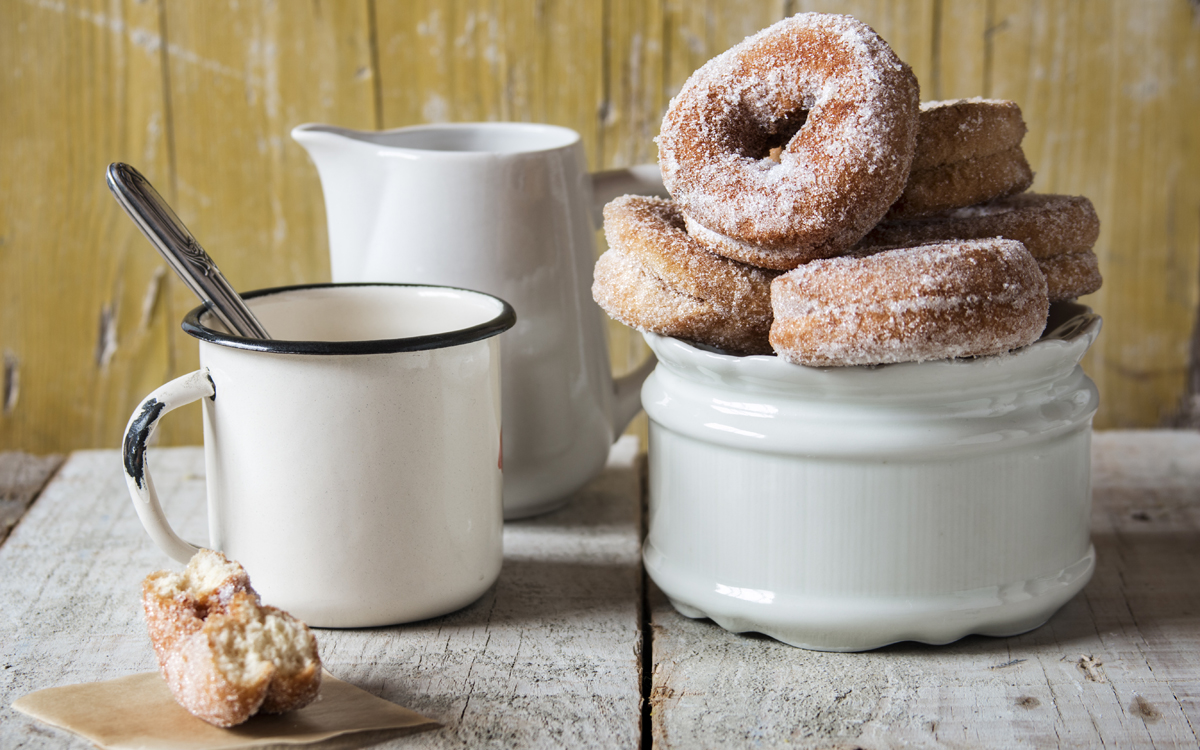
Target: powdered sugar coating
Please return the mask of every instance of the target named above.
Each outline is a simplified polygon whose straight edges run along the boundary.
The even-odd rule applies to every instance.
[[[604,207],[604,228],[608,244],[632,256],[667,286],[683,294],[709,303],[717,310],[736,316],[757,320],[770,318],[770,283],[777,273],[734,261],[709,252],[685,232],[683,216],[673,201],[644,196],[622,196]]]
[[[815,366],[865,365],[999,354],[1034,342],[1045,327],[1048,309],[1046,281],[1033,258],[1018,241],[995,239],[943,243],[883,251],[875,254],[814,261],[777,278],[772,285],[772,300],[775,316],[769,339],[777,354],[794,363]]]
[[[767,338],[771,322],[770,313],[760,317],[732,315],[703,300],[682,293],[670,287],[652,273],[632,255],[618,248],[612,248],[603,254],[596,263],[592,291],[594,299],[613,319],[642,332],[651,332],[713,346],[733,354],[768,354],[772,351]]]
[[[859,243],[857,249],[909,246],[955,239],[976,239],[999,237],[1020,241],[1038,259],[1064,254],[1083,253],[1091,250],[1099,236],[1100,222],[1092,203],[1085,197],[1048,194],[1022,193],[984,204],[948,211],[919,220],[882,222]]]
[[[852,246],[881,218],[903,189],[915,146],[920,91],[911,70],[872,29],[851,17],[807,13],[788,18],[762,31],[709,61],[691,76],[668,108],[658,140],[663,181],[684,212],[714,232],[761,247],[766,252],[782,246],[811,258],[836,256]],[[779,163],[767,158],[770,148],[786,141]]]

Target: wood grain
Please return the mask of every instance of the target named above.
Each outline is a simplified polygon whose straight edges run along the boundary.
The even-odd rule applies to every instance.
[[[601,3],[543,2],[509,2],[420,0],[400,3],[384,2],[376,5],[379,68],[382,96],[382,126],[388,128],[435,122],[508,120],[555,123],[579,130],[590,155],[595,156],[603,82],[604,22]]]
[[[165,25],[170,41],[167,48],[168,76],[175,147],[174,208],[216,260],[233,287],[242,290],[330,280],[323,197],[316,172],[303,149],[290,138],[291,127],[306,122],[326,122],[367,129],[375,127],[376,109],[367,2],[254,3],[165,0]],[[194,404],[164,423],[178,431],[163,444],[195,444],[201,441],[199,409]],[[197,343],[177,329],[172,337],[174,377],[198,367]],[[181,284],[173,284],[169,307],[176,321],[197,301]]]
[[[1200,31],[1194,5],[1163,0],[1132,4],[1114,0],[1098,3],[996,2],[994,22],[991,96],[1014,99],[1021,105],[1030,129],[1022,145],[1037,174],[1033,190],[1089,195],[1103,222],[1097,250],[1105,280],[1103,289],[1083,301],[1094,306],[1105,318],[1105,330],[1084,365],[1100,387],[1103,401],[1099,424],[1110,428],[1163,423],[1178,406],[1187,376],[1188,336],[1194,321],[1200,260],[1200,144],[1197,117],[1186,113],[1200,111]]]
[[[110,197],[103,174],[109,163],[120,160],[135,164],[153,183],[169,183],[169,128],[162,84],[160,20],[156,6],[133,2],[28,3],[0,1],[0,101],[6,105],[0,128],[0,343],[5,364],[0,414],[0,450],[20,448],[37,454],[86,445],[114,445],[137,395],[158,384],[170,370],[170,334],[162,300],[162,264]]]
[[[701,0],[586,0],[355,0],[282,3],[266,0],[0,0],[0,99],[7,107],[0,135],[0,448],[44,452],[114,446],[130,411],[147,391],[196,364],[196,344],[178,330],[179,320],[195,303],[114,205],[103,184],[102,170],[111,161],[133,162],[172,201],[239,290],[329,278],[323,203],[316,172],[287,131],[307,120],[367,129],[456,120],[527,120],[561,124],[580,131],[593,169],[654,160],[654,134],[667,103],[694,68],[748,35],[793,12],[850,12],[875,27],[914,68],[926,99],[972,96],[1008,97],[1022,105],[1030,128],[1024,147],[1037,174],[1034,189],[1089,195],[1104,223],[1097,249],[1107,284],[1087,300],[1106,320],[1106,330],[1084,364],[1103,393],[1098,427],[1167,424],[1186,394],[1189,341],[1200,297],[1200,142],[1200,25],[1194,3],[1179,1],[994,0],[961,4],[943,0]],[[159,436],[164,444],[193,444],[200,439],[198,411],[166,420]],[[618,369],[645,355],[639,336],[614,323],[611,354]]]
[[[442,723],[441,730],[399,739],[385,733],[342,738],[321,747],[361,747],[363,742],[406,748],[491,747],[636,747],[640,737],[640,577],[638,447],[627,437],[614,446],[607,469],[559,511],[534,520],[505,524],[505,560],[499,581],[480,600],[449,616],[398,627],[316,631],[324,664],[336,676]],[[143,532],[129,500],[116,450],[74,453],[0,551],[0,723],[0,747],[89,747],[89,743],[15,713],[9,704],[20,695],[44,687],[99,680],[156,669],[139,604],[141,577],[169,563]],[[149,461],[167,515],[183,537],[201,541],[206,535],[203,452],[197,448],[152,449]]]
[[[1163,431],[1096,433],[1093,452],[1094,509],[1091,526],[1099,563],[1090,585],[1041,628],[1014,638],[970,637],[942,648],[906,643],[862,654],[819,653],[796,649],[761,636],[734,636],[708,621],[691,621],[676,613],[656,589],[652,589],[653,731],[656,747],[903,747],[1195,747],[1200,738],[1200,594],[1194,582],[1200,578],[1200,433]]]
[[[649,701],[656,747],[1196,747],[1200,722],[1200,538],[1200,433],[1139,431],[1095,434],[1093,446],[1093,537],[1099,560],[1093,581],[1043,627],[1023,636],[1001,639],[974,637],[943,647],[902,644],[864,654],[829,654],[795,649],[762,637],[733,635],[708,622],[683,619],[652,589]],[[446,724],[436,733],[399,739],[384,733],[340,739],[330,747],[359,747],[363,742],[400,747],[632,747],[640,744],[640,602],[637,446],[627,438],[614,448],[607,470],[562,510],[539,519],[505,525],[505,563],[499,583],[480,600],[454,615],[396,628],[317,631],[326,665],[334,674]],[[144,535],[127,497],[116,450],[74,453],[0,551],[0,745],[30,747],[87,746],[84,742],[15,714],[9,706],[14,697],[41,687],[102,679],[155,668],[138,609],[138,580],[165,560]],[[205,534],[203,457],[199,448],[153,449],[150,459],[168,516],[186,538],[202,539]]]
[[[0,545],[6,539],[10,531],[20,520],[43,487],[63,462],[63,456],[56,454],[45,456],[39,456],[18,452],[0,452]]]

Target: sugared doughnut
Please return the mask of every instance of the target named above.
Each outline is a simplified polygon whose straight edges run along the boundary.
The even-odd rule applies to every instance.
[[[712,231],[698,222],[689,215],[684,212],[685,231],[698,243],[710,252],[729,259],[761,268],[782,271],[789,270],[803,263],[814,259],[807,250],[782,247],[771,248],[740,241]]]
[[[911,170],[918,171],[1007,150],[1020,144],[1027,130],[1019,106],[1013,101],[972,98],[952,100],[923,102],[920,106],[918,134]]]
[[[756,321],[770,319],[770,283],[777,273],[730,260],[707,251],[686,232],[682,215],[674,202],[653,197],[623,196],[612,201],[604,207],[604,229],[609,245],[632,256],[669,288],[707,303],[717,310]]]
[[[911,173],[903,193],[886,215],[889,220],[921,217],[956,208],[969,206],[1022,192],[1032,184],[1034,175],[1020,147],[1016,146],[1001,152],[979,156]]]
[[[1032,343],[1039,337],[1047,321],[1048,303],[1046,281],[1031,254],[1017,241],[995,239],[953,242],[881,251],[875,254],[814,261],[781,276],[772,283],[773,322],[769,338],[777,354],[794,363],[815,366],[865,365],[997,354]]]
[[[594,273],[593,298],[613,319],[639,331],[656,333],[712,346],[733,354],[768,354],[772,351],[768,339],[771,316],[755,319],[739,318],[704,301],[671,289],[632,256],[618,249],[609,249],[597,260]]]
[[[1086,197],[1030,193],[1022,193],[985,204],[954,210],[919,220],[883,222],[873,229],[858,245],[858,249],[905,246],[955,239],[979,239],[991,237],[1001,237],[1022,242],[1035,258],[1086,252],[1094,246],[1099,234],[1100,223],[1094,207]]]
[[[902,219],[923,216],[955,208],[973,205],[1023,191],[1033,183],[1033,173],[1020,146],[1026,129],[1019,107],[1012,101],[975,99],[923,102],[920,109],[919,126],[912,168],[903,192],[887,214],[887,219]]]
[[[663,181],[684,212],[711,231],[759,247],[762,254],[778,253],[778,259],[760,265],[779,269],[792,268],[806,260],[840,255],[867,233],[899,197],[908,175],[916,140],[919,89],[911,70],[870,27],[850,17],[809,13],[790,17],[752,36],[705,64],[689,78],[666,112],[658,142]],[[784,145],[778,163],[767,157],[773,147]]]
[[[1048,296],[1051,302],[1070,300],[1098,291],[1102,285],[1102,277],[1099,270],[1097,256],[1092,252],[1062,254],[1037,259],[1038,264],[1047,281]]]
[[[304,623],[273,607],[261,605],[243,567],[219,552],[201,549],[182,574],[159,570],[143,580],[142,602],[150,638],[166,683],[176,701],[192,714],[218,727],[238,725],[257,712],[280,713],[303,707],[316,699],[321,684],[321,663],[315,638]]]

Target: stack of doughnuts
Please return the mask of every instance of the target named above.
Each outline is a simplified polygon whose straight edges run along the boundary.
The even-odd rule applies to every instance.
[[[773,316],[771,305],[771,281],[780,274],[710,253],[686,231],[682,214],[675,202],[649,197],[623,196],[604,207],[605,230],[610,249],[596,262],[593,297],[613,318],[632,327],[675,337],[700,341],[735,354],[770,354],[772,350],[768,338]]]
[[[953,209],[915,220],[882,222],[860,241],[857,250],[915,245],[957,239],[974,239],[1001,237],[1021,242],[1036,260],[1047,281],[1050,302],[1070,300],[1097,291],[1102,283],[1097,258],[1092,249],[1099,236],[1099,219],[1090,201],[1086,197],[1028,193],[1019,193],[982,204]]]
[[[605,230],[610,248],[597,262],[592,296],[615,319],[638,330],[684,339],[738,355],[774,353],[794,363],[813,366],[867,365],[998,354],[1035,342],[1045,328],[1049,304],[1095,292],[1101,282],[1093,247],[1100,229],[1096,214],[1087,198],[1026,193],[1034,178],[1020,145],[1027,128],[1014,102],[978,99],[919,103],[919,86],[910,69],[870,27],[850,17],[807,13],[790,17],[750,37],[695,71],[669,106],[658,141],[663,181],[673,200],[624,196],[605,207]]]
[[[974,205],[1024,191],[1032,184],[1034,175],[1020,146],[1026,129],[1019,107],[1011,101],[966,99],[962,100],[926,102],[920,106],[918,139],[910,173],[903,192],[887,213],[888,220],[908,219],[931,215],[947,210]]]

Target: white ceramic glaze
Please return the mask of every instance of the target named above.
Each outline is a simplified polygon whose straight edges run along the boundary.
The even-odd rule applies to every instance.
[[[757,631],[799,647],[839,651],[865,650],[908,639],[941,645],[969,634],[1012,635],[1039,626],[1086,584],[1095,564],[1089,537],[1091,421],[1098,404],[1097,390],[1077,364],[1100,330],[1099,318],[1076,306],[1078,315],[1036,344],[1002,356],[871,367],[807,368],[767,356],[732,357],[652,334],[646,336],[660,363],[643,388],[643,404],[650,418],[649,531],[643,554],[649,574],[683,615],[710,618],[732,632]]]
[[[192,311],[184,328],[199,338],[201,369],[165,385],[146,398],[131,419],[125,438],[126,479],[141,519],[156,543],[177,560],[188,561],[196,547],[176,537],[162,515],[145,458],[145,445],[159,419],[178,405],[202,398],[210,544],[243,564],[264,601],[319,627],[362,627],[414,621],[454,611],[477,598],[497,579],[502,561],[500,333],[512,324],[510,307],[492,296],[458,289],[391,285],[322,285],[246,294],[249,307],[276,339],[268,341],[230,337],[209,312]]]
[[[382,132],[363,132],[321,125],[300,125],[291,134],[308,151],[318,169],[326,201],[333,280],[442,284],[481,290],[508,300],[516,310],[519,322],[506,337],[503,352],[506,467],[504,497],[506,518],[527,516],[557,507],[603,467],[610,444],[639,409],[638,391],[653,363],[615,384],[611,376],[601,313],[590,295],[594,257],[594,204],[624,192],[662,192],[657,166],[588,176],[579,134],[563,127],[524,123],[475,123],[420,126]]]

